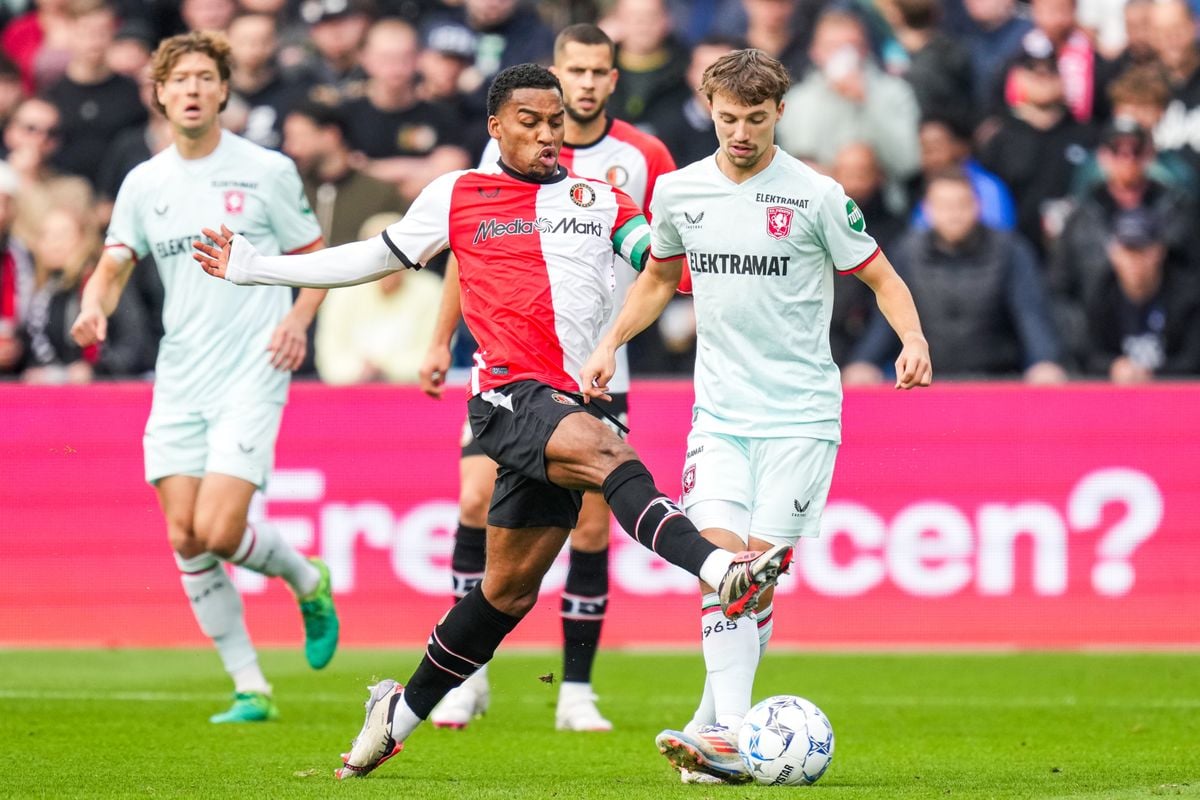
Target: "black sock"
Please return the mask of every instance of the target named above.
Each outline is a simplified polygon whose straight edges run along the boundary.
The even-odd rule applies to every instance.
[[[571,549],[568,571],[561,604],[564,645],[563,680],[569,682],[590,682],[593,664],[607,606],[608,582],[608,548],[592,553]]]
[[[698,577],[701,566],[709,555],[719,548],[701,537],[695,527],[677,506],[655,487],[652,477],[640,460],[632,460],[621,464],[604,480],[603,491],[605,498],[623,529],[637,541],[669,562],[678,566]]]
[[[404,689],[404,700],[419,718],[426,719],[439,701],[452,689],[458,686],[477,669],[490,660],[501,641],[515,628],[521,619],[499,611],[484,598],[481,587],[476,587],[449,610],[433,631],[424,656]]]
[[[451,572],[455,601],[460,600],[482,581],[486,560],[486,529],[468,526],[460,522],[457,529],[452,554]]]

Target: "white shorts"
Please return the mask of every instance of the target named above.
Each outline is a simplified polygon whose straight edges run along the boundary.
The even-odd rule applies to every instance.
[[[810,438],[756,438],[728,436],[693,430],[689,435],[682,482],[683,490],[681,505],[696,528],[722,527],[744,536],[748,534],[771,543],[793,543],[799,537],[819,536],[820,519],[826,504],[838,448],[835,442]]]
[[[264,490],[274,462],[274,450],[283,412],[283,404],[259,402],[242,406],[202,411],[153,406],[144,433],[144,456],[146,480],[152,484],[162,478],[173,475],[203,476],[208,473],[220,473],[243,479]]]

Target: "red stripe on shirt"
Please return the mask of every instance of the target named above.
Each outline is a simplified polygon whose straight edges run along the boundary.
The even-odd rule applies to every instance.
[[[853,268],[842,270],[837,270],[839,274],[843,274],[845,275],[852,274],[866,267],[881,252],[881,248],[877,246],[873,252],[865,259]]]

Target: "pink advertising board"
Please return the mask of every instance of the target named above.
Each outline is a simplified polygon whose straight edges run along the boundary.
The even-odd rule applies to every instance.
[[[1200,384],[1126,390],[1092,384],[1045,390],[1000,384],[943,384],[929,391],[854,390],[845,397],[845,435],[821,538],[801,542],[797,563],[778,593],[775,643],[813,647],[962,646],[1200,646]],[[0,387],[0,643],[7,645],[178,645],[202,641],[184,601],[153,492],[142,480],[141,433],[150,402],[149,385],[121,384],[74,388]],[[433,402],[411,388],[372,386],[344,389],[297,383],[284,418],[273,479],[259,510],[306,552],[321,554],[331,566],[348,645],[420,645],[448,603],[449,556],[456,519],[457,449],[464,412],[462,396]],[[615,646],[695,645],[699,614],[694,581],[616,532],[611,550],[612,588],[604,643]],[[690,414],[691,384],[649,382],[634,386],[631,439],[666,492],[676,494]],[[295,604],[283,586],[237,571],[252,632],[259,643],[292,643],[300,636]],[[523,644],[553,644],[558,637],[557,592],[565,575],[561,560],[546,580],[538,606],[513,636]]]

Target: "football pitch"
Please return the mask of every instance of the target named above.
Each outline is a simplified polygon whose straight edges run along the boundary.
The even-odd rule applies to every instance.
[[[228,703],[227,685],[214,652],[203,650],[0,650],[0,798],[149,797],[264,798],[621,798],[759,798],[810,793],[829,798],[1131,798],[1200,795],[1200,653],[1082,653],[860,654],[772,652],[761,667],[754,698],[783,692],[808,696],[828,713],[837,735],[836,754],[828,773],[813,788],[683,786],[652,744],[658,730],[687,722],[700,686],[703,665],[697,653],[601,652],[596,668],[601,708],[617,726],[611,734],[557,734],[552,728],[559,655],[550,651],[502,651],[492,665],[492,710],[464,732],[420,728],[402,753],[365,780],[338,783],[331,773],[361,723],[366,684],[378,677],[406,678],[420,655],[414,651],[347,649],[321,674],[308,671],[298,650],[268,650],[261,657],[283,714],[277,722],[245,726],[213,726],[206,719]]]

